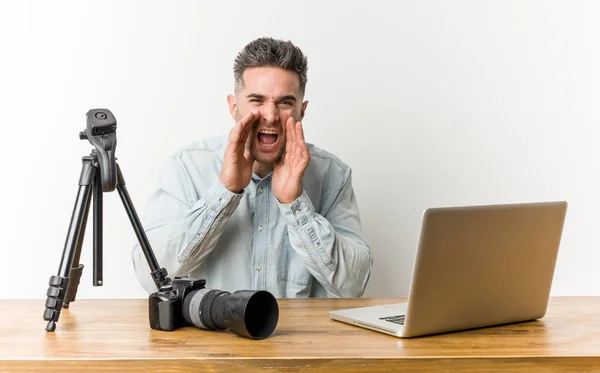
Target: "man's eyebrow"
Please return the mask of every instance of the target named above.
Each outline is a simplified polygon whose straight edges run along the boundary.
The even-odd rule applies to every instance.
[[[293,95],[286,95],[279,98],[278,97],[278,101],[287,100],[291,100],[295,102],[297,101],[296,97]],[[252,93],[247,95],[247,98],[254,98],[262,100],[266,99],[264,98],[266,97],[260,94]]]
[[[295,100],[297,100],[295,96],[291,95],[288,95],[281,97],[280,100],[291,100],[295,102],[297,101]]]
[[[247,95],[247,98],[251,98],[264,99],[264,96],[259,94],[252,93]]]

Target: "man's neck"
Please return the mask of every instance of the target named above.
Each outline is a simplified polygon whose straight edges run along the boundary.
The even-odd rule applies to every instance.
[[[253,165],[253,172],[261,178],[263,178],[273,171],[274,167],[272,164],[258,163],[260,162],[255,161]]]

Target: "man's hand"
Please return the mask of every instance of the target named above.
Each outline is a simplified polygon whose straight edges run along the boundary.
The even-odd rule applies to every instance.
[[[286,123],[286,141],[285,152],[279,160],[275,163],[272,179],[272,190],[279,202],[285,204],[290,203],[297,199],[302,193],[303,189],[302,181],[304,173],[310,161],[310,154],[306,145],[301,122],[295,122],[294,118],[290,117]]]
[[[252,176],[253,158],[245,146],[247,141],[248,136],[252,128],[252,124],[257,120],[259,116],[257,112],[251,111],[239,120],[230,132],[228,143],[224,152],[224,159],[219,179],[224,186],[232,192],[239,193],[249,184]]]

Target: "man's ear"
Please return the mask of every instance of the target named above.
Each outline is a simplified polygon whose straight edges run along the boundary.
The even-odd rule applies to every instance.
[[[234,95],[230,94],[227,96],[227,100],[231,117],[232,117],[232,119],[236,120],[236,113],[237,105],[237,101]]]
[[[308,101],[304,101],[301,108],[300,119],[302,120],[304,117],[305,113],[308,103]]]

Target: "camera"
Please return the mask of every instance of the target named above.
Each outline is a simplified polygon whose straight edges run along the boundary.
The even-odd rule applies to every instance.
[[[260,291],[240,290],[232,293],[222,290],[206,288],[206,279],[189,278],[185,276],[176,277],[168,284],[149,296],[149,319],[151,328],[157,330],[170,331],[187,326],[195,326],[202,329],[213,330],[229,330],[241,336],[253,339],[264,339],[271,335],[277,324],[279,316],[279,309],[275,297],[267,291]]]

